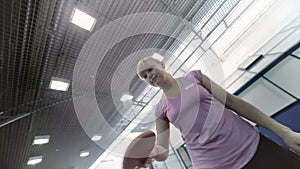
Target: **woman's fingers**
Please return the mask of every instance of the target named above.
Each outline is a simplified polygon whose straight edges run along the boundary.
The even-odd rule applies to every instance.
[[[292,133],[289,133],[285,139],[284,139],[286,143],[290,148],[290,150],[294,152],[298,155],[300,155],[300,133],[294,132],[290,132]]]
[[[148,167],[150,167],[152,163],[153,159],[154,158],[148,157],[145,161],[145,165],[143,166]]]

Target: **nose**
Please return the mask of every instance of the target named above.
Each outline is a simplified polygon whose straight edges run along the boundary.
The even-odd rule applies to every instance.
[[[154,75],[150,72],[147,72],[147,76],[150,81],[152,80],[153,76]]]

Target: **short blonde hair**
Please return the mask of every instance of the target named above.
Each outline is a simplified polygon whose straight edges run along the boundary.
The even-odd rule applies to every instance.
[[[163,69],[165,68],[164,65],[164,63],[159,60],[154,58],[150,56],[143,58],[138,62],[137,66],[137,70],[136,70],[138,75],[140,79],[143,79],[143,77],[141,77],[141,72],[145,70],[150,68],[157,67],[157,65],[161,65]]]

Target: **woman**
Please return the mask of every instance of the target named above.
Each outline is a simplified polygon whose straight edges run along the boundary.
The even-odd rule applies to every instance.
[[[173,78],[170,74],[166,72],[164,63],[151,57],[147,57],[140,60],[137,66],[137,73],[140,78],[152,86],[161,88],[164,94],[156,107],[155,113],[156,117],[157,142],[154,148],[150,154],[151,157],[145,162],[145,166],[149,166],[153,157],[157,161],[167,160],[168,154],[170,136],[169,127],[169,123],[171,123],[180,130],[183,137],[192,160],[194,169],[220,169],[259,168],[268,169],[281,168],[300,168],[300,158],[295,153],[300,154],[300,134],[293,131],[289,128],[278,123],[255,107],[241,99],[227,92],[199,71],[194,71],[188,72],[185,76],[178,78]],[[239,115],[256,123],[272,131],[282,138],[292,151],[283,148],[259,133],[256,127],[243,120]]]

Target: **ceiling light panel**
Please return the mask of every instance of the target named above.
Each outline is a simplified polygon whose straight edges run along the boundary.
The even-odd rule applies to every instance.
[[[77,9],[78,8],[74,8],[71,18],[70,22],[71,21],[74,24],[80,27],[89,31],[91,31],[93,28],[96,22],[96,19],[93,17],[82,11]]]
[[[42,160],[43,156],[37,156],[33,157],[30,157],[27,163],[29,165],[35,165],[42,162]]]
[[[80,152],[80,157],[87,157],[89,155],[89,151],[85,150]]]
[[[33,142],[33,145],[40,145],[49,143],[50,137],[49,135],[42,135],[40,136],[35,136],[35,138]]]
[[[120,101],[124,102],[125,101],[134,99],[133,98],[133,96],[129,94],[125,94],[121,96]]]
[[[95,135],[90,139],[93,141],[98,141],[102,139],[102,136],[100,135]]]
[[[49,88],[54,90],[67,91],[69,87],[70,83],[70,81],[69,80],[53,77],[52,76],[49,86]]]

